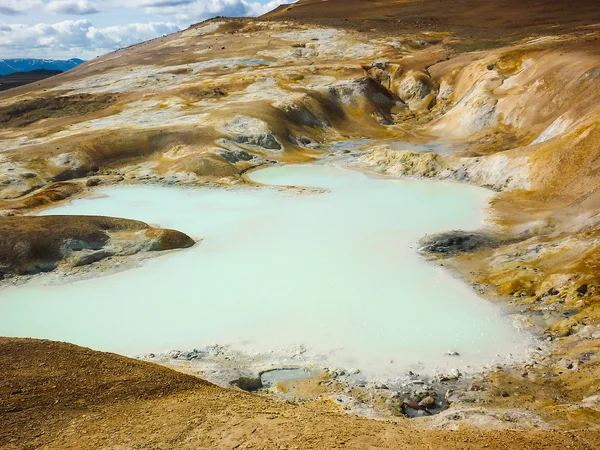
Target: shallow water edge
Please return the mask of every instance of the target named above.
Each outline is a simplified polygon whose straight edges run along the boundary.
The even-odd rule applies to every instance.
[[[223,355],[226,361],[228,357],[237,365],[243,365],[243,360],[248,360],[252,362],[250,366],[240,371],[240,373],[245,371],[244,375],[255,376],[255,371],[259,374],[265,370],[270,370],[278,368],[295,368],[310,367],[310,370],[328,370],[330,381],[339,384],[345,384],[349,387],[353,388],[358,387],[366,387],[373,383],[381,385],[386,382],[393,387],[387,386],[390,392],[402,392],[398,389],[404,388],[408,385],[416,385],[430,387],[427,383],[435,382],[435,376],[439,375],[443,378],[447,378],[446,382],[451,381],[455,381],[464,376],[467,372],[472,371],[470,367],[462,367],[457,378],[455,370],[447,366],[448,372],[444,375],[441,371],[434,376],[429,368],[426,372],[433,375],[424,376],[416,372],[409,371],[405,372],[394,381],[392,377],[384,378],[379,375],[375,376],[366,371],[347,365],[343,368],[336,369],[327,359],[323,359],[323,355],[309,351],[305,348],[298,347],[295,352],[283,352],[275,358],[273,352],[266,353],[257,351],[241,352],[232,347],[225,351],[220,350],[218,355],[212,355],[210,364],[216,365],[223,364],[223,361],[217,362],[219,355]],[[344,180],[339,180],[338,185],[328,186],[326,189],[334,192],[336,188],[349,188],[348,186],[344,187]],[[165,355],[164,362],[169,363],[168,358],[173,359],[172,356],[177,352],[169,352]],[[197,351],[197,354],[211,353],[204,349],[211,348],[210,346]],[[97,206],[91,204],[103,199],[90,200],[90,206]],[[178,360],[181,354],[189,354],[189,352],[179,352],[179,355],[174,360]],[[205,368],[206,369],[200,369],[205,375],[211,371]],[[192,362],[196,363],[202,358],[194,357]],[[440,407],[444,404],[443,400],[437,400]],[[214,369],[215,374],[223,371],[220,369]],[[356,236],[356,230],[352,230],[351,236]],[[421,392],[431,392],[426,389],[420,388]],[[443,393],[437,393],[435,397],[440,397]],[[296,220],[301,216],[295,215],[293,216]],[[289,195],[284,188],[285,196]],[[319,365],[317,361],[322,361],[323,364]],[[411,252],[415,252],[415,248],[411,248]],[[276,192],[282,192],[282,191],[276,188]],[[413,236],[418,239],[418,233]],[[228,347],[216,346],[223,349]],[[443,356],[440,351],[438,357]],[[302,225],[309,226],[308,222]],[[308,185],[312,186],[310,179]],[[300,362],[306,365],[297,364]],[[352,195],[357,194],[352,191]],[[330,205],[325,205],[328,209]],[[390,218],[395,220],[395,216]],[[364,227],[364,222],[360,224]],[[260,247],[264,249],[264,244]],[[238,355],[233,358],[233,354]],[[231,380],[227,382],[231,385]],[[325,194],[326,197],[331,194]],[[287,363],[282,365],[283,361]],[[448,347],[446,350],[451,351]],[[183,358],[188,361],[187,357]],[[396,385],[392,384],[396,381]],[[261,363],[263,366],[259,367]]]

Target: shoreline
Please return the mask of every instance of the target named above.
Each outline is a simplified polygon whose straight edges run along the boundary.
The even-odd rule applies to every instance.
[[[514,360],[501,358],[497,360],[461,373],[456,369],[448,368],[445,378],[451,372],[450,379],[445,382],[435,382],[435,371],[428,371],[421,379],[415,378],[416,385],[427,384],[437,399],[441,398],[441,408],[436,408],[435,412],[439,413],[449,405],[447,390],[452,389],[463,388],[479,378],[487,376],[491,371],[496,370],[500,367],[510,367],[521,366],[534,363],[536,359],[531,355],[523,355]],[[330,396],[349,391],[356,387],[363,388],[360,396],[364,397],[365,393],[374,397],[373,405],[380,403],[380,397],[388,397],[395,398],[401,390],[383,389],[390,392],[382,396],[376,387],[392,383],[392,378],[385,379],[375,376],[368,380],[364,380],[357,376],[348,376],[351,368],[334,368],[318,365],[317,360],[305,360],[301,367],[307,367],[320,373],[327,373],[325,383],[336,385],[322,393]],[[119,257],[116,265],[114,260],[102,261],[78,269],[71,273],[54,273],[45,275],[49,280],[60,284],[85,280],[120,272],[139,266],[147,259],[161,256],[163,252],[155,254],[139,254],[132,256]],[[251,180],[247,176],[243,177],[253,185],[242,184],[230,187],[198,186],[189,185],[185,186],[173,186],[180,189],[272,189],[298,195],[302,194],[327,193],[328,189],[279,185],[262,185]],[[214,368],[213,373],[225,368],[232,362],[237,365],[247,364],[243,371],[250,379],[260,377],[260,369],[256,369],[256,364],[249,363],[253,358],[235,351],[227,346],[223,346],[231,352],[226,356],[227,364],[221,361],[220,367]],[[497,307],[503,318],[508,319],[522,312],[510,306],[501,299],[494,301],[477,291],[477,295],[485,301],[489,301]],[[377,412],[370,415],[375,416],[390,414],[395,415],[400,411],[404,414],[406,410],[404,402],[387,402],[391,407],[374,407]],[[338,164],[333,165],[347,170],[359,171],[375,178],[388,179],[400,179],[371,172],[356,165]],[[443,272],[464,284],[468,284],[471,290],[475,290],[473,285],[468,278],[455,267]],[[201,367],[192,367],[191,370],[200,371],[210,381],[216,382],[220,385],[230,387],[234,379],[220,381],[212,374]],[[157,356],[160,363],[172,368],[178,369],[180,365],[176,358],[168,358],[169,351]],[[535,336],[530,330],[521,330],[524,334],[524,338],[533,340],[528,353],[532,353],[534,345],[539,348],[542,343],[539,335]],[[144,181],[140,183],[128,179],[125,183],[116,182],[101,186],[144,185],[154,186],[158,183]],[[40,274],[29,277],[19,278],[12,286],[24,284],[30,280],[42,278],[45,274]],[[437,263],[431,258],[421,254],[422,258],[430,264],[448,269],[445,264]],[[404,373],[404,379],[395,384],[406,386],[411,384],[411,378]],[[349,404],[357,404],[356,398],[347,395]],[[271,369],[282,369],[286,367],[276,367],[276,358],[275,363],[271,361]],[[156,362],[156,358],[147,358],[143,356],[139,359]],[[403,371],[398,371],[396,381],[402,378]],[[433,179],[421,178],[428,181],[446,181]],[[417,416],[424,411],[415,409]],[[356,412],[358,408],[345,406]],[[305,401],[299,395],[296,401]],[[365,405],[364,401],[358,401],[358,404]],[[212,359],[211,364],[219,364]],[[511,326],[516,326],[513,319]],[[414,406],[416,402],[408,402]],[[445,357],[440,354],[440,360]],[[237,358],[232,356],[237,353]],[[364,155],[365,151],[359,154]],[[264,167],[254,169],[259,170]],[[459,375],[455,376],[456,371]]]
[[[94,351],[69,344],[41,340],[0,338],[0,369],[11,375],[10,384],[0,383],[0,446],[12,450],[30,446],[38,448],[99,448],[117,446],[140,449],[147,445],[184,448],[228,448],[245,444],[268,448],[366,448],[395,448],[406,443],[410,449],[443,447],[450,449],[497,447],[513,450],[528,448],[557,448],[567,442],[571,449],[589,450],[600,438],[598,430],[566,429],[543,422],[527,411],[482,405],[460,406],[431,417],[414,420],[398,417],[372,419],[351,414],[336,402],[324,399],[299,404],[245,393],[235,389],[223,389],[198,378],[154,364]]]
[[[176,350],[138,355],[135,359],[158,364],[208,381],[224,388],[236,388],[278,400],[290,401],[299,404],[326,398],[337,403],[349,413],[379,419],[403,416],[411,418],[424,417],[441,413],[451,407],[459,398],[452,398],[456,393],[488,378],[492,372],[499,370],[513,370],[535,362],[546,355],[543,343],[528,335],[525,339],[532,339],[532,344],[526,354],[491,358],[484,365],[457,369],[450,363],[443,367],[431,368],[418,370],[409,366],[392,370],[387,373],[365,373],[358,368],[346,367],[328,363],[326,355],[312,353],[300,345],[286,349],[274,350],[265,353],[241,350],[234,345],[223,345],[217,344],[186,350]],[[261,381],[262,374],[270,372],[284,372],[291,369],[309,371],[313,376],[277,380],[271,385],[264,385]],[[450,351],[439,356],[440,361],[451,361],[455,356]],[[432,407],[428,398],[435,400],[436,404]],[[427,398],[423,405],[418,404]]]

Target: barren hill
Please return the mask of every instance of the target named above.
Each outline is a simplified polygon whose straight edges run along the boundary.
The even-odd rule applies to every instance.
[[[564,0],[461,0],[453,2],[442,0],[433,1],[425,0],[301,0],[295,3],[284,5],[263,16],[264,18],[310,20],[357,20],[366,19],[386,21],[398,21],[403,25],[411,23],[432,26],[439,26],[448,29],[452,27],[470,27],[484,30],[503,29],[507,32],[520,32],[525,28],[544,27],[597,25],[600,15],[596,2],[592,0],[582,0],[575,3]]]

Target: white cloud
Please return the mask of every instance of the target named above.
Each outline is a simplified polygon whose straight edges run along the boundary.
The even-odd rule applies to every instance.
[[[63,58],[80,57],[84,59],[88,59],[113,50],[177,31],[181,28],[173,23],[137,23],[101,28],[97,28],[88,20],[68,20],[53,24],[38,24],[33,26],[0,23],[0,53],[6,58],[23,56],[45,58]]]
[[[87,0],[52,0],[47,4],[46,9],[51,12],[57,14],[83,15],[94,14],[99,12],[95,5]]]
[[[163,35],[172,33],[180,30],[180,27],[173,23],[158,23],[153,22],[145,24],[139,23],[113,26],[104,28],[89,27],[86,37],[90,42],[105,48],[111,48],[127,46]]]
[[[244,0],[133,0],[128,3],[144,8],[145,13],[169,17],[175,20],[194,22],[203,20],[217,15],[239,17],[259,16],[275,8],[283,3],[289,3],[289,2],[278,0],[271,0],[265,3],[260,1]]]
[[[0,0],[0,15],[6,15],[11,16],[24,15],[28,11],[36,7],[41,6],[41,0]]]
[[[0,14],[14,16],[18,21],[29,22],[29,25],[14,23],[0,23],[0,57],[7,58],[19,57],[34,58],[67,58],[76,57],[88,59],[113,50],[177,31],[191,24],[217,15],[228,16],[258,16],[285,2],[280,0],[69,0],[0,0]],[[97,27],[89,20],[65,20],[52,24],[42,23],[34,24],[33,18],[45,13],[50,12],[66,18],[72,14],[83,15],[101,12],[93,17],[104,25],[116,22],[120,25]],[[122,23],[130,17],[146,18],[151,23]]]

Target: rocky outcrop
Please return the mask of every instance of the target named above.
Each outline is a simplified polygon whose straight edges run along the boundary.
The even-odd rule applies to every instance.
[[[354,108],[368,108],[371,104],[370,108],[377,108],[381,114],[389,114],[394,108],[403,107],[391,95],[369,79],[361,79],[348,82],[336,84],[328,89],[328,96],[343,109],[347,107]]]
[[[129,256],[140,252],[165,251],[194,246],[194,240],[185,234],[174,230],[153,228],[142,222],[132,220],[95,216],[17,216],[15,217],[0,217],[0,276],[13,275],[28,275],[55,270],[60,267],[66,269],[89,264],[113,256]]]
[[[33,192],[30,194],[19,198],[6,200],[0,200],[0,215],[12,215],[33,210],[45,206],[50,205],[55,202],[59,202],[82,192],[83,188],[80,184],[72,182],[60,182],[53,183]]]
[[[427,236],[420,240],[419,245],[420,245],[419,252],[425,255],[442,255],[446,256],[459,254],[492,247],[502,242],[498,237],[494,237],[491,233],[479,232],[451,231]]]
[[[223,126],[223,131],[230,134],[232,140],[237,143],[260,147],[269,150],[281,150],[282,146],[277,140],[273,133],[265,122],[256,118],[238,115],[233,118]]]
[[[497,74],[487,73],[475,83],[463,97],[445,114],[437,121],[433,122],[430,129],[439,136],[465,139],[497,124],[499,119],[496,107],[498,99],[492,92],[503,84],[503,79]]]
[[[424,153],[406,150],[393,150],[385,146],[374,149],[360,158],[360,164],[364,167],[379,173],[401,177],[432,178],[467,182],[498,190],[507,190],[527,188],[529,184],[529,165],[525,158],[512,158],[507,155],[500,153],[488,156],[474,157],[445,156],[434,153]]]
[[[439,87],[437,84],[426,71],[410,71],[399,78],[394,79],[391,83],[390,89],[404,102],[408,105],[409,109],[414,112],[419,112],[429,110],[435,103]]]
[[[400,99],[403,103],[407,105],[410,111],[417,113],[426,112],[434,106],[439,92],[439,86],[437,81],[432,78],[426,69],[417,70],[411,69],[405,71],[401,64],[393,63],[383,63],[379,62],[369,66],[362,66],[369,78],[375,81]]]

